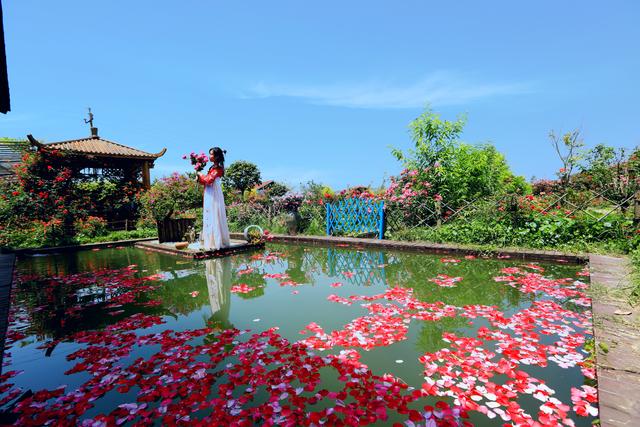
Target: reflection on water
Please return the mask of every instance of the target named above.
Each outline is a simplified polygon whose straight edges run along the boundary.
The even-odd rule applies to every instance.
[[[16,377],[16,382],[25,389],[54,388],[60,384],[78,385],[80,376],[63,374],[74,364],[65,357],[83,346],[68,339],[79,331],[104,329],[138,313],[161,316],[165,323],[152,327],[154,333],[169,329],[186,330],[212,326],[216,332],[229,328],[248,329],[258,332],[277,326],[281,335],[293,343],[305,337],[299,333],[314,321],[328,331],[341,330],[352,321],[368,314],[367,307],[359,302],[348,305],[338,304],[327,299],[331,294],[346,300],[352,295],[369,296],[378,295],[395,286],[411,289],[416,300],[431,303],[440,302],[453,306],[481,305],[493,307],[508,315],[530,306],[537,297],[493,280],[503,267],[523,265],[520,261],[498,260],[464,260],[456,264],[441,263],[440,256],[395,252],[371,251],[349,248],[325,248],[269,244],[268,250],[202,261],[194,261],[132,248],[113,249],[21,259],[17,266],[21,275],[45,276],[44,280],[26,281],[14,292],[15,306],[22,313],[18,324],[14,324],[25,336],[12,349],[12,363],[4,370],[24,370],[25,374]],[[488,324],[485,320],[455,316],[433,321],[410,321],[405,339],[386,346],[360,352],[362,361],[375,373],[391,372],[411,386],[419,387],[423,381],[424,366],[417,361],[420,356],[444,348],[443,333],[450,332],[473,337],[479,328]],[[570,385],[582,384],[583,378],[579,370],[560,370],[554,367],[526,369],[545,379],[563,401],[568,401]],[[136,304],[118,299],[129,289],[103,285],[154,275],[154,287],[136,296]],[[544,264],[548,277],[574,277],[580,267]],[[440,274],[464,278],[453,288],[442,288],[430,280]],[[256,289],[248,294],[231,293],[232,286],[245,284]],[[101,399],[96,410],[107,411],[118,400]],[[78,279],[54,282],[50,278],[55,276],[64,277],[79,273]],[[496,425],[481,417],[473,420],[478,425]],[[110,271],[120,271],[114,278],[99,275]],[[144,350],[136,350],[132,357],[145,357]],[[582,418],[576,425],[587,425]],[[139,303],[158,301],[147,306]]]
[[[210,323],[224,329],[231,326],[228,320],[229,316],[231,298],[232,266],[230,257],[211,259],[204,261],[205,267],[205,274],[207,285],[207,289],[211,311]]]

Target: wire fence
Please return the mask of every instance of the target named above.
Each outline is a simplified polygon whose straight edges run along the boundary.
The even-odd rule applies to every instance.
[[[603,224],[603,229],[596,238],[606,234],[622,237],[635,231],[640,220],[638,206],[640,202],[637,193],[613,199],[606,194],[593,191],[582,191],[536,197],[509,194],[459,201],[455,204],[442,200],[432,203],[408,206],[398,203],[387,205],[385,211],[386,231],[392,232],[422,228],[435,228],[455,222],[469,223],[479,218],[483,218],[494,221],[506,221],[512,223],[522,222],[535,215],[573,219],[579,218],[597,224]]]

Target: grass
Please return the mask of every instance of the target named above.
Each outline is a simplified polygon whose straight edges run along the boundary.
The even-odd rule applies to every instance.
[[[640,301],[640,249],[638,249],[631,254],[632,272],[631,276],[632,290],[630,296],[630,301],[632,305],[637,305]]]

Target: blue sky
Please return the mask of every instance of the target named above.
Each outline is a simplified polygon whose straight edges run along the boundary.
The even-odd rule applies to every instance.
[[[428,103],[447,119],[464,112],[469,116],[464,141],[493,143],[504,153],[516,174],[549,178],[560,167],[546,136],[551,129],[561,132],[580,127],[589,146],[599,143],[628,147],[640,145],[640,24],[640,1],[552,1],[524,2],[328,1],[320,2],[248,1],[244,2],[120,0],[100,2],[73,1],[5,0],[3,4],[13,112],[0,116],[0,136],[23,137],[28,133],[49,142],[86,136],[89,132],[83,122],[88,105],[95,111],[95,123],[102,137],[153,152],[167,146],[167,154],[156,163],[155,177],[189,169],[181,154],[218,145],[228,149],[228,161],[242,159],[258,163],[265,179],[278,179],[293,185],[312,179],[340,189],[348,185],[379,184],[384,176],[395,174],[402,168],[390,154],[390,146],[410,148],[407,125]]]

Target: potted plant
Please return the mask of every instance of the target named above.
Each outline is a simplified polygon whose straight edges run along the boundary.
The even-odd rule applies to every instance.
[[[184,211],[197,207],[201,202],[200,190],[194,179],[187,175],[182,175],[175,173],[173,175],[157,180],[153,185],[142,197],[143,208],[146,215],[155,219],[158,230],[159,242],[180,242],[189,228],[195,226],[195,216]]]
[[[254,225],[248,225],[244,230],[243,234],[246,241],[251,244],[256,244],[264,241],[264,232],[260,226]]]

